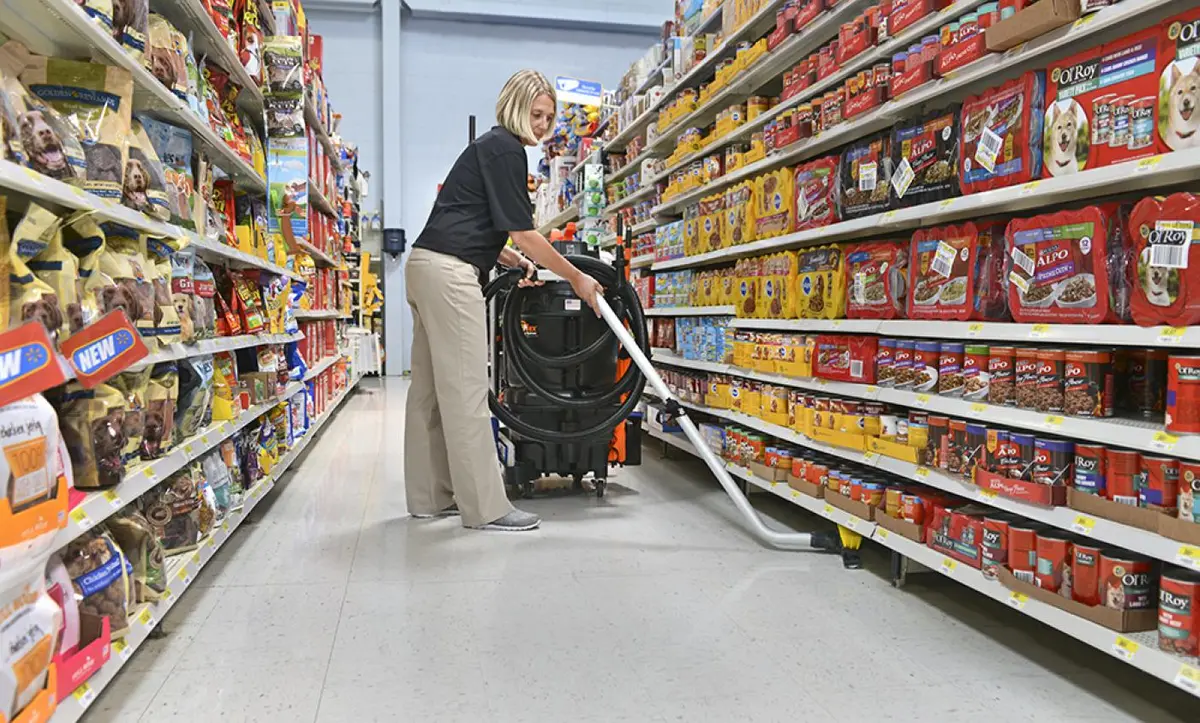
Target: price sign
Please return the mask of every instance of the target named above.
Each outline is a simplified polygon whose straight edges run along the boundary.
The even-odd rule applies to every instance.
[[[123,640],[116,640],[111,647],[112,652],[118,656],[123,661],[127,661],[131,656],[134,650]]]
[[[1044,422],[1048,427],[1057,428],[1061,427],[1064,423],[1064,419],[1062,416],[1052,415],[1045,416]]]
[[[1043,182],[1039,180],[1034,180],[1021,185],[1019,195],[1022,196],[1026,196],[1031,195],[1036,192],[1038,188]]]
[[[984,324],[980,323],[971,323],[968,327],[968,336],[976,337],[983,333],[984,329]]]
[[[1076,515],[1071,525],[1071,529],[1076,532],[1087,535],[1092,535],[1095,524],[1095,519],[1085,515]]]
[[[852,530],[857,530],[857,518],[850,516],[845,523],[845,527]]]
[[[199,552],[197,552],[192,554],[191,561],[192,563],[198,565],[201,563],[201,556]]]
[[[1118,656],[1129,662],[1133,661],[1140,647],[1138,643],[1121,635],[1117,635],[1111,647],[1113,653]]]
[[[146,607],[138,617],[138,621],[144,626],[149,627],[153,626],[155,621],[152,608]]]
[[[104,493],[105,498],[113,509],[120,509],[124,504],[120,497],[115,490],[110,490]]]
[[[154,469],[152,465],[150,465],[143,468],[142,472],[143,476],[147,479],[152,483],[157,483],[157,476]]]
[[[888,539],[890,534],[888,530],[881,527],[876,527],[876,536],[884,540]]]
[[[1051,331],[1051,327],[1047,324],[1033,324],[1029,333],[1029,338],[1045,338]]]
[[[991,490],[979,489],[978,491],[979,497],[985,500],[989,501],[993,500],[998,497],[998,493]]]
[[[800,497],[800,493],[796,490],[792,490],[791,493],[791,498],[796,499]]]
[[[1155,433],[1152,439],[1151,446],[1160,451],[1169,451],[1173,450],[1179,439],[1177,436],[1161,431]]]
[[[75,699],[82,708],[86,709],[95,699],[96,693],[87,683],[83,683],[72,694]]]
[[[1164,326],[1159,328],[1158,339],[1159,344],[1177,345],[1181,344],[1188,328],[1184,327],[1178,327]]]
[[[947,199],[940,202],[938,208],[939,210],[944,211],[955,205],[958,199],[953,198]]]
[[[205,434],[200,436],[199,441],[202,446],[208,446],[210,443],[209,437]]]
[[[916,476],[923,478],[928,477],[929,473],[929,468],[922,466],[918,466],[915,471]]]
[[[878,458],[878,454],[874,452],[869,451],[863,453],[863,459],[864,463],[871,464],[875,464]]]
[[[921,407],[926,407],[929,403],[931,399],[931,395],[922,393],[923,394],[917,394],[915,400],[914,405]]]
[[[947,557],[944,557],[941,562],[939,569],[943,574],[951,575],[956,569],[958,565],[957,561]]]
[[[1175,562],[1180,565],[1185,567],[1189,567],[1195,570],[1200,570],[1200,548],[1186,544],[1180,546],[1175,557]]]
[[[1176,675],[1174,681],[1176,685],[1192,693],[1200,693],[1200,669],[1186,663],[1183,663]]]
[[[1139,173],[1143,173],[1153,170],[1163,159],[1163,155],[1157,155],[1152,157],[1140,160],[1136,165],[1135,172]]]
[[[1029,598],[1024,594],[1013,591],[1006,602],[1012,607],[1019,610],[1023,610],[1027,603]]]
[[[72,522],[82,531],[86,531],[94,524],[85,511],[81,508],[77,508],[71,512],[69,516]]]
[[[833,514],[834,508],[831,504],[824,504],[823,511],[824,515],[829,516]]]
[[[972,403],[970,410],[972,413],[979,414],[985,412],[987,408],[985,404],[979,403]]]
[[[187,456],[191,457],[193,455],[194,449],[191,443],[184,445],[184,451]]]

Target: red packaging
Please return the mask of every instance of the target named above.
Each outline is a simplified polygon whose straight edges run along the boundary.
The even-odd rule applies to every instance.
[[[925,16],[937,11],[937,3],[933,0],[892,0],[889,18],[889,35],[893,37]]]
[[[1042,126],[1044,115],[1045,74],[1040,71],[1030,71],[1015,79],[964,101],[960,122],[962,127],[959,149],[959,176],[964,194],[1024,183],[1040,177],[1042,172]],[[986,134],[987,142],[980,144]]]
[[[994,577],[998,568],[1007,567],[1009,540],[1009,525],[1016,520],[1016,516],[1006,513],[994,513],[984,518],[982,528],[981,552],[982,556],[982,570],[988,577]]]
[[[796,214],[793,230],[798,231],[828,225],[838,220],[836,198],[836,184],[839,161],[839,156],[834,155],[822,158],[802,165],[795,169]]]
[[[1049,321],[1053,322],[1093,324],[1116,320],[1110,306],[1108,243],[1116,225],[1113,221],[1114,206],[1093,206],[1075,210],[1067,210],[1026,218],[1013,219],[1007,226],[1006,236],[1009,259],[1009,305],[1014,321],[1025,323]]]
[[[913,234],[910,250],[908,315],[910,319],[977,320],[1007,318],[1003,284],[1004,256],[1004,240],[1001,226],[997,221],[920,229]]]
[[[1158,103],[1168,111],[1157,125],[1160,143],[1164,150],[1180,150],[1200,147],[1200,64],[1197,60],[1200,56],[1200,7],[1170,18],[1159,26],[1166,28],[1166,37],[1159,49],[1162,72],[1158,86],[1160,95],[1166,95],[1165,104],[1161,97]]]
[[[798,33],[801,30],[824,12],[826,5],[826,0],[799,0],[797,4],[798,6],[793,23]]]
[[[1136,204],[1129,218],[1129,236],[1136,270],[1131,298],[1132,319],[1140,326],[1164,325],[1187,326],[1200,323],[1200,197],[1189,193],[1175,193],[1165,198],[1147,197]]]
[[[1030,584],[1034,584],[1037,565],[1037,542],[1038,532],[1045,528],[1041,525],[1026,521],[1010,523],[1008,533],[1008,555],[1007,560],[1009,568],[1017,579]]]
[[[1160,582],[1158,617],[1158,644],[1160,649],[1179,655],[1194,657],[1200,655],[1200,573],[1179,568],[1172,568],[1162,574]]]
[[[839,65],[844,64],[868,48],[875,44],[875,34],[865,14],[857,17],[850,22],[842,25],[839,31],[837,54],[836,59]]]
[[[988,54],[984,33],[976,33],[941,48],[936,61],[935,68],[937,75],[944,77],[950,73],[978,60]]]
[[[873,318],[892,319],[902,317],[906,295],[907,275],[907,257],[906,244],[902,242],[881,241],[850,245],[846,260],[847,318]]]
[[[1169,357],[1166,408],[1166,429],[1171,432],[1192,434],[1200,433],[1200,356],[1183,356],[1173,355]]]
[[[1045,177],[1053,177],[1154,155],[1165,149],[1154,130],[1158,125],[1158,108],[1159,76],[1157,62],[1160,27],[1153,27],[1110,43],[1092,48],[1049,65],[1047,80],[1044,143]]]
[[[927,532],[927,542],[928,546],[975,568],[980,568],[982,564],[981,542],[983,534],[983,512],[975,512],[953,511],[935,504]]]
[[[1153,609],[1158,599],[1157,590],[1157,578],[1155,574],[1155,562],[1145,557],[1117,549],[1108,549],[1101,554],[1099,575],[1102,592],[1103,604],[1107,607],[1119,610],[1132,610]]]
[[[1141,455],[1140,475],[1137,477],[1138,506],[1157,508],[1172,516],[1176,515],[1179,480],[1179,459],[1154,455]]]
[[[1037,534],[1036,542],[1037,564],[1035,575],[1035,582],[1040,588],[1054,592],[1060,592],[1063,584],[1065,573],[1070,569],[1072,548],[1070,534],[1056,530],[1045,530]]]
[[[857,383],[875,384],[875,376],[878,338],[873,336],[819,335],[817,339],[817,357],[814,367],[816,377],[833,380]]]
[[[1105,462],[1107,497],[1114,502],[1138,506],[1137,478],[1140,472],[1140,454],[1136,451],[1107,448],[1105,456]]]
[[[1071,587],[1070,592],[1073,600],[1091,606],[1101,605],[1100,580],[1100,560],[1102,552],[1102,547],[1090,542],[1076,541],[1073,546],[1071,569]]]

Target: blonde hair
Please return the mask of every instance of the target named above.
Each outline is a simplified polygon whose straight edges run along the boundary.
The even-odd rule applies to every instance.
[[[531,122],[532,105],[539,96],[546,95],[556,104],[556,90],[548,79],[538,71],[527,69],[515,73],[505,84],[498,98],[495,111],[496,117],[499,124],[529,144],[534,146],[540,139],[535,136]]]

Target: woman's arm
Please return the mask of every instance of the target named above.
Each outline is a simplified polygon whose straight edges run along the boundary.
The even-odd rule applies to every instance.
[[[543,235],[535,230],[510,232],[510,236],[517,246],[536,263],[553,272],[571,284],[577,296],[586,302],[599,315],[599,311],[594,297],[599,293],[603,293],[603,289],[597,281],[577,268],[554,248]]]

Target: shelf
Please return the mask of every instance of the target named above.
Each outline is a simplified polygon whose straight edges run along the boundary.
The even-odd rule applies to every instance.
[[[246,492],[243,505],[230,511],[225,518],[196,549],[167,558],[167,591],[159,602],[143,604],[130,618],[129,630],[124,638],[112,644],[110,660],[87,681],[59,703],[50,723],[74,723],[82,718],[101,692],[105,689],[192,584],[200,572],[292,465],[312,442],[361,379],[356,378],[314,423],[304,437],[276,465],[274,470]]]
[[[579,219],[579,208],[573,205],[564,210],[557,215],[546,222],[539,225],[537,230],[544,236],[548,236],[551,231],[562,228],[567,224]]]
[[[650,253],[632,257],[630,264],[630,268],[650,268],[654,262],[655,254],[653,253]]]
[[[656,191],[655,185],[651,183],[641,187],[635,192],[624,198],[615,202],[604,209],[603,216],[611,216],[621,209],[634,204],[638,202],[652,197]]]
[[[129,371],[134,371],[163,362],[175,361],[200,356],[232,351],[245,348],[269,345],[277,345],[302,340],[305,335],[298,333],[294,335],[277,334],[242,335],[201,340],[191,344],[176,343],[149,355],[129,368]]]
[[[655,156],[648,148],[617,170],[606,173],[604,181],[606,186],[618,183],[636,171],[639,171],[644,161]],[[643,182],[642,187],[646,185]]]
[[[328,267],[338,267],[338,263],[330,256],[307,241],[298,239],[297,243],[304,252],[313,258],[314,262],[319,266]]]
[[[639,236],[646,233],[651,232],[656,230],[658,225],[656,220],[653,219],[643,222],[633,226],[631,229],[631,233],[635,236]]]
[[[326,128],[321,122],[316,110],[314,98],[313,100],[306,91],[305,96],[305,114],[307,126],[313,130],[315,135],[324,148],[335,174],[341,170],[341,160],[339,152],[335,146]]]
[[[655,85],[655,80],[662,84],[664,72],[670,64],[670,57],[662,62],[653,70],[648,73],[646,77],[631,95],[642,95]],[[718,16],[720,12],[715,12],[712,17],[708,18],[703,22],[707,25],[713,18]]]
[[[644,310],[644,316],[665,316],[669,317],[692,316],[733,316],[736,311],[735,306],[729,305],[727,306],[685,307],[653,307]]]
[[[307,382],[314,379],[333,366],[342,359],[342,354],[336,354],[320,361],[314,366],[310,367],[309,371],[304,376],[303,381]]]
[[[293,312],[293,317],[299,321],[308,320],[313,320],[336,319],[341,317],[343,313],[338,310],[297,310]]]
[[[1136,20],[1138,26],[1152,18],[1160,18],[1187,5],[1180,0],[1126,0],[1120,4],[1108,7],[1068,25],[1040,36],[1001,54],[991,54],[941,79],[927,83],[871,111],[807,140],[801,141],[699,188],[680,195],[656,208],[654,213],[665,215],[740,182],[786,165],[794,164],[893,125],[896,120],[914,112],[931,102],[947,102],[972,90],[993,85],[1054,51],[1066,48],[1105,31],[1118,29]],[[1081,173],[1056,180],[1078,183],[1085,174]],[[1043,204],[1039,199],[1027,198],[1024,208]],[[964,206],[957,211],[958,216],[972,212]],[[1076,198],[1088,195],[1086,190],[1072,196]],[[817,231],[828,231],[832,226]]]
[[[609,141],[605,142],[605,149],[609,152],[620,152],[624,151],[629,141],[639,135],[641,129],[645,128],[657,111],[657,107],[651,107],[641,113]]]
[[[587,156],[586,156],[571,169],[570,174],[573,176],[583,170],[586,165],[596,163],[600,163],[600,157],[602,149],[594,146]]]
[[[129,471],[121,482],[113,488],[87,492],[86,498],[69,512],[67,525],[56,534],[55,545],[59,549],[101,522],[191,462],[200,458],[283,401],[304,389],[304,384],[297,382],[288,386],[283,395],[273,400],[252,407],[244,412],[235,420],[215,423],[199,434],[177,445],[164,457],[143,464]]]
[[[233,248],[201,237],[190,231],[181,230],[176,228],[178,235],[188,238],[190,245],[196,249],[198,253],[204,257],[232,267],[256,268],[297,280],[304,280],[303,276],[290,269],[269,262],[256,255]]]
[[[986,578],[980,571],[950,558],[923,544],[908,539],[791,488],[786,483],[767,481],[736,465],[727,464],[730,473],[795,504],[850,529],[900,554],[1068,635],[1116,657],[1149,674],[1173,684],[1191,694],[1200,696],[1200,660],[1169,654],[1157,649],[1157,632],[1118,633],[1062,610],[1010,590],[995,580]],[[649,435],[694,454],[694,446],[677,436],[647,429]]]
[[[321,191],[317,187],[315,179],[310,177],[308,183],[309,201],[320,212],[336,220],[339,219],[339,214],[335,211],[334,207]]]

